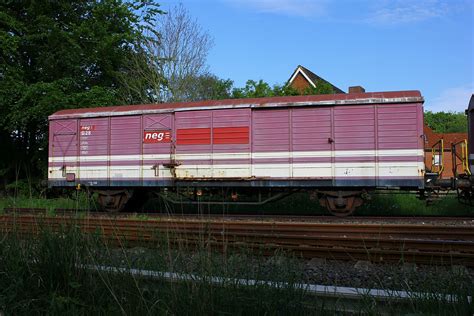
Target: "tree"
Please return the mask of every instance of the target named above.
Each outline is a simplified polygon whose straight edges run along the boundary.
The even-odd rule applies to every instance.
[[[43,1],[13,0],[0,2],[0,138],[2,142],[2,149],[9,147],[15,149],[7,155],[2,155],[1,168],[7,176],[20,166],[32,176],[38,176],[45,171],[47,151],[47,116],[60,109],[78,107],[104,106],[121,103],[122,88],[119,78],[126,69],[127,62],[137,53],[138,43],[144,40],[143,31],[154,29],[153,21],[161,12],[158,5],[148,1],[129,1],[123,2],[112,0],[97,1],[93,0],[75,1]]]
[[[329,94],[334,94],[335,92],[333,88],[329,83],[323,81],[319,81],[316,83],[316,87],[309,86],[303,91],[303,95],[310,95]]]
[[[463,133],[467,132],[467,119],[465,114],[461,112],[436,112],[426,111],[424,114],[425,123],[437,133]]]
[[[164,82],[158,82],[157,85],[162,85],[162,89],[156,89],[160,94],[159,101],[192,101],[197,97],[189,91],[194,90],[195,85],[199,84],[199,80],[205,80],[210,79],[206,62],[208,53],[213,44],[213,42],[209,34],[203,30],[196,20],[191,18],[188,11],[181,4],[176,6],[159,20],[157,29],[159,36],[153,41],[148,41],[145,45],[146,50],[154,57],[155,61],[154,65],[156,70],[160,74],[158,78],[164,77]]]
[[[194,84],[189,86],[189,88],[186,92],[187,99],[192,101],[207,100],[213,100],[226,99],[231,98],[232,89],[233,85],[233,81],[229,79],[220,79],[216,76],[210,73],[206,73],[197,77],[192,80]]]
[[[250,98],[267,97],[274,96],[274,92],[270,85],[262,80],[257,81],[251,80],[247,80],[245,88],[234,88],[232,92],[232,98]]]
[[[167,82],[162,73],[156,70],[161,67],[162,60],[157,56],[150,54],[146,46],[154,40],[148,39],[140,43],[137,47],[137,53],[132,55],[126,62],[126,71],[119,74],[118,78],[122,87],[120,97],[124,102],[126,104],[151,103],[155,103],[162,102],[164,92],[166,88]]]
[[[275,85],[272,87],[267,83],[260,79],[259,81],[247,80],[245,87],[241,88],[232,88],[232,98],[257,98],[261,97],[284,96],[308,95],[313,94],[330,94],[335,93],[331,85],[324,82],[320,82],[316,88],[310,87],[304,90],[303,93],[288,85]]]

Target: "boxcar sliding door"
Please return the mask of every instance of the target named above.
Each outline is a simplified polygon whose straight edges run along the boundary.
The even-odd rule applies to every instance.
[[[204,178],[212,177],[212,110],[200,110],[198,111],[184,111],[175,113],[176,145],[176,158],[181,165],[176,168],[176,177],[181,179]]]
[[[77,171],[78,164],[77,129],[77,119],[68,119],[66,120],[56,120],[50,122],[49,139],[50,148],[49,151],[49,160],[48,165],[49,169],[49,173],[48,177],[52,185],[65,185],[68,179],[70,183],[74,184],[75,178],[78,176]]]
[[[164,185],[173,178],[175,163],[175,135],[173,135],[174,119],[174,114],[152,114],[143,116],[142,153],[142,169],[143,185],[147,186]]]
[[[109,140],[108,138],[109,118],[88,118],[86,119],[80,119],[79,124],[79,141],[80,144],[79,153],[80,174],[79,175],[81,182],[91,186],[106,186],[109,184],[108,179],[108,144]]]
[[[289,109],[268,109],[260,110],[252,110],[252,175],[256,178],[279,179],[287,179],[291,177],[290,152],[290,126]]]
[[[251,109],[230,109],[214,110],[212,114],[212,176],[215,178],[221,178],[246,179],[251,177],[251,156],[250,133],[250,129]]]
[[[308,179],[315,180],[317,185],[331,185],[333,176],[334,149],[331,114],[332,109],[328,107],[306,107],[304,108],[295,108],[291,109],[291,145],[293,177],[297,179]]]
[[[110,186],[141,186],[142,182],[141,175],[141,165],[142,163],[140,158],[141,154],[141,116],[118,116],[110,118],[110,148],[109,152],[110,156]]]
[[[375,105],[337,106],[334,109],[334,116],[333,120],[334,128],[335,154],[335,177],[336,185],[341,186],[375,186],[376,182],[377,170],[376,166],[377,152],[375,121]]]

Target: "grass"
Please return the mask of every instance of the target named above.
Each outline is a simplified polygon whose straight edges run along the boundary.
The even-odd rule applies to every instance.
[[[418,199],[414,193],[391,193],[389,194],[373,194],[370,200],[366,201],[362,206],[356,209],[355,215],[376,216],[474,216],[474,206],[467,205],[459,203],[455,195],[444,196],[430,205],[427,205],[425,201]],[[237,206],[233,205],[219,206],[210,206],[203,204],[198,206],[194,205],[190,206],[179,205],[175,206],[165,205],[161,205],[160,209],[167,207],[178,213],[180,212],[226,214],[236,214],[240,213],[251,214],[283,214],[306,215],[331,215],[326,209],[320,206],[318,201],[310,198],[309,193],[301,192],[289,196],[278,201],[259,206]],[[152,205],[147,209],[151,209],[157,205]]]
[[[44,208],[49,214],[53,215],[56,208],[74,209],[78,210],[91,209],[96,209],[97,207],[93,201],[83,192],[75,192],[70,196],[64,195],[64,196],[53,198],[18,196],[8,196],[0,197],[0,212],[4,211],[7,208]]]
[[[22,240],[13,235],[3,236],[0,246],[0,311],[6,314],[66,314],[70,315],[89,314],[131,314],[136,315],[147,314],[196,314],[200,315],[233,313],[242,314],[266,313],[277,314],[307,314],[306,307],[299,304],[304,298],[304,292],[291,288],[273,289],[269,286],[259,285],[243,288],[229,282],[218,288],[205,279],[219,272],[232,276],[236,271],[233,267],[240,266],[241,261],[238,256],[230,256],[223,270],[223,264],[214,262],[213,252],[206,248],[200,248],[192,252],[182,251],[192,258],[192,265],[166,246],[168,244],[165,240],[146,256],[131,253],[125,248],[112,248],[93,236],[85,236],[72,227],[57,235],[46,230],[36,239]],[[125,272],[114,274],[80,268],[80,264],[87,264],[132,267],[145,267],[142,257],[147,257],[146,265],[156,270],[167,271],[193,271],[204,278],[203,282],[186,281],[177,283],[164,281],[160,282],[135,277]],[[291,283],[292,272],[296,269],[286,265],[285,275]],[[268,273],[278,275],[270,266]],[[252,276],[259,277],[260,271],[256,270]]]
[[[434,201],[431,205],[427,205],[426,201],[420,200],[413,194],[405,193],[400,193],[396,194],[385,194],[375,195],[371,201],[360,207],[357,211],[357,215],[391,216],[470,216],[474,216],[474,206],[459,203],[455,195],[442,196],[439,200]]]
[[[474,206],[459,203],[455,195],[443,196],[438,200],[429,205],[424,201],[418,199],[414,193],[392,193],[390,194],[374,194],[370,200],[356,210],[355,215],[376,216],[474,216]],[[177,213],[216,214],[236,214],[240,213],[261,214],[284,214],[307,215],[329,215],[328,211],[319,205],[319,201],[310,199],[309,193],[296,193],[278,201],[259,206],[237,206],[233,205],[211,206],[205,204],[197,205],[174,205],[166,204],[161,201],[153,200],[145,204],[144,210],[166,210]],[[55,208],[80,209],[95,209],[99,207],[83,192],[74,192],[73,197],[61,197],[52,199],[21,197],[6,197],[0,198],[0,213],[6,208],[17,207],[27,207],[45,208],[53,215]],[[147,216],[138,214],[137,219],[147,220]]]
[[[184,243],[171,247],[167,236],[161,235],[157,242],[147,248],[137,247],[131,248],[123,243],[119,248],[106,243],[97,235],[86,235],[71,225],[56,234],[45,227],[36,238],[22,239],[14,233],[0,235],[0,312],[6,315],[39,314],[61,315],[108,314],[154,315],[169,314],[185,315],[234,314],[308,315],[335,314],[335,308],[329,301],[309,295],[305,290],[295,289],[294,284],[306,281],[302,260],[280,252],[268,257],[253,253],[244,247],[235,250],[217,251],[211,247],[208,239],[204,235],[199,246],[194,248]],[[448,304],[430,294],[411,299],[408,305],[388,304],[389,315],[401,313],[467,315],[474,311],[474,305],[462,299],[454,304]],[[111,273],[81,268],[87,264],[187,273],[198,276],[201,281],[191,280],[172,282],[146,279],[134,276],[127,272]],[[427,293],[451,293],[463,298],[474,294],[474,287],[459,286],[466,276],[454,274],[444,278],[450,282],[440,284],[433,280],[420,288]],[[367,295],[360,305],[354,306],[356,314],[365,313],[377,315],[388,308]],[[287,285],[276,288],[264,283],[242,287],[235,279],[283,281]],[[219,287],[209,280],[214,276],[229,278]],[[399,282],[403,286],[403,275]]]

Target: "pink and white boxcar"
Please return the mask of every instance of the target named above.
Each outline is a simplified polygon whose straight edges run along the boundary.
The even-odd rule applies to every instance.
[[[79,184],[111,192],[138,187],[177,187],[182,186],[207,187],[313,188],[329,199],[324,203],[344,209],[344,199],[349,196],[359,196],[362,190],[381,187],[424,188],[423,99],[419,91],[389,92],[243,99],[179,103],[120,106],[59,111],[50,116],[49,143],[49,183],[51,187],[67,187]]]

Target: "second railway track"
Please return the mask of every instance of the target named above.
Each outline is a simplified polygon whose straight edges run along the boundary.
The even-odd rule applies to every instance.
[[[394,224],[329,223],[241,220],[235,221],[214,218],[210,219],[184,218],[156,218],[144,220],[125,218],[96,217],[74,218],[70,216],[42,216],[23,214],[8,214],[0,216],[0,230],[5,233],[16,232],[26,237],[35,234],[45,228],[57,231],[71,224],[87,233],[101,233],[104,238],[111,241],[129,242],[130,244],[145,243],[150,244],[165,236],[173,243],[184,243],[192,245],[205,243],[215,248],[246,247],[270,253],[278,248],[307,258],[320,257],[335,259],[346,259],[369,260],[375,262],[407,261],[421,263],[446,264],[459,264],[474,267],[474,226],[448,226],[444,225]]]

